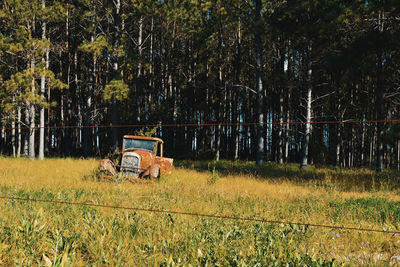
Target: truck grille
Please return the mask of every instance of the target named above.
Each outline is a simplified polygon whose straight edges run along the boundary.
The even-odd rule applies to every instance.
[[[127,155],[123,157],[121,168],[122,173],[128,176],[133,176],[138,177],[139,173],[139,158],[136,156]]]

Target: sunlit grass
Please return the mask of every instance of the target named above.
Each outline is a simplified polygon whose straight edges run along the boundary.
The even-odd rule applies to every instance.
[[[130,212],[118,210],[0,200],[2,211],[0,215],[0,265],[19,264],[23,265],[48,263],[80,265],[90,264],[99,265],[223,265],[266,265],[290,263],[296,265],[326,264],[330,262],[357,265],[373,264],[386,265],[400,263],[400,237],[395,235],[303,227],[292,225],[277,225],[142,212]],[[160,181],[142,184],[123,182],[98,181],[92,176],[98,164],[96,160],[50,159],[42,161],[2,158],[0,162],[0,187],[1,195],[105,204],[234,216],[246,218],[257,218],[392,230],[400,231],[400,216],[399,189],[394,186],[397,182],[395,175],[391,173],[370,182],[366,179],[376,174],[369,170],[312,169],[306,172],[298,170],[294,165],[277,165],[267,164],[260,168],[245,162],[224,162],[216,163],[196,162],[180,164],[170,176],[162,176]]]

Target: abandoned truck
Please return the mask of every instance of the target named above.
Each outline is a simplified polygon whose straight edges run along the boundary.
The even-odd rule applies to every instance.
[[[128,180],[134,180],[138,178],[159,178],[161,174],[170,174],[173,167],[173,159],[164,157],[163,154],[163,140],[159,138],[138,136],[126,135],[123,137],[122,150],[122,155],[121,164],[118,173],[118,169],[110,159],[105,159],[101,160],[99,170],[102,178],[110,178],[118,174],[125,176]]]

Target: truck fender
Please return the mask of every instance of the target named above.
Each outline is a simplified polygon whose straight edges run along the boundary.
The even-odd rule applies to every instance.
[[[154,178],[159,179],[160,177],[160,165],[156,164],[153,164],[150,168],[149,170],[149,174],[152,179]]]

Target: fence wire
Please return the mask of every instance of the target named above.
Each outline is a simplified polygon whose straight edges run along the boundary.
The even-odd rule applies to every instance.
[[[248,218],[232,216],[221,215],[215,214],[208,214],[185,212],[181,211],[167,210],[147,208],[135,207],[120,206],[101,204],[79,202],[75,202],[54,200],[50,200],[27,198],[4,196],[0,196],[0,199],[9,200],[34,202],[67,205],[86,206],[102,208],[106,208],[122,210],[137,211],[155,213],[171,214],[178,215],[209,218],[228,220],[266,223],[274,224],[293,225],[331,229],[352,231],[369,232],[389,234],[396,235],[396,236],[400,235],[400,231],[395,231],[357,227],[342,226],[310,223],[297,222],[278,220],[269,220],[265,218]]]
[[[400,119],[393,120],[353,120],[331,121],[297,121],[275,122],[236,122],[238,123],[230,122],[221,122],[199,123],[183,123],[161,124],[162,123],[154,124],[137,124],[115,125],[110,124],[108,125],[66,125],[44,126],[37,126],[33,127],[25,126],[7,127],[1,128],[4,130],[16,130],[31,129],[35,130],[40,129],[72,129],[95,128],[133,128],[156,127],[193,127],[216,126],[245,126],[268,125],[292,125],[315,124],[355,124],[361,123],[365,124],[380,123],[400,123]]]

